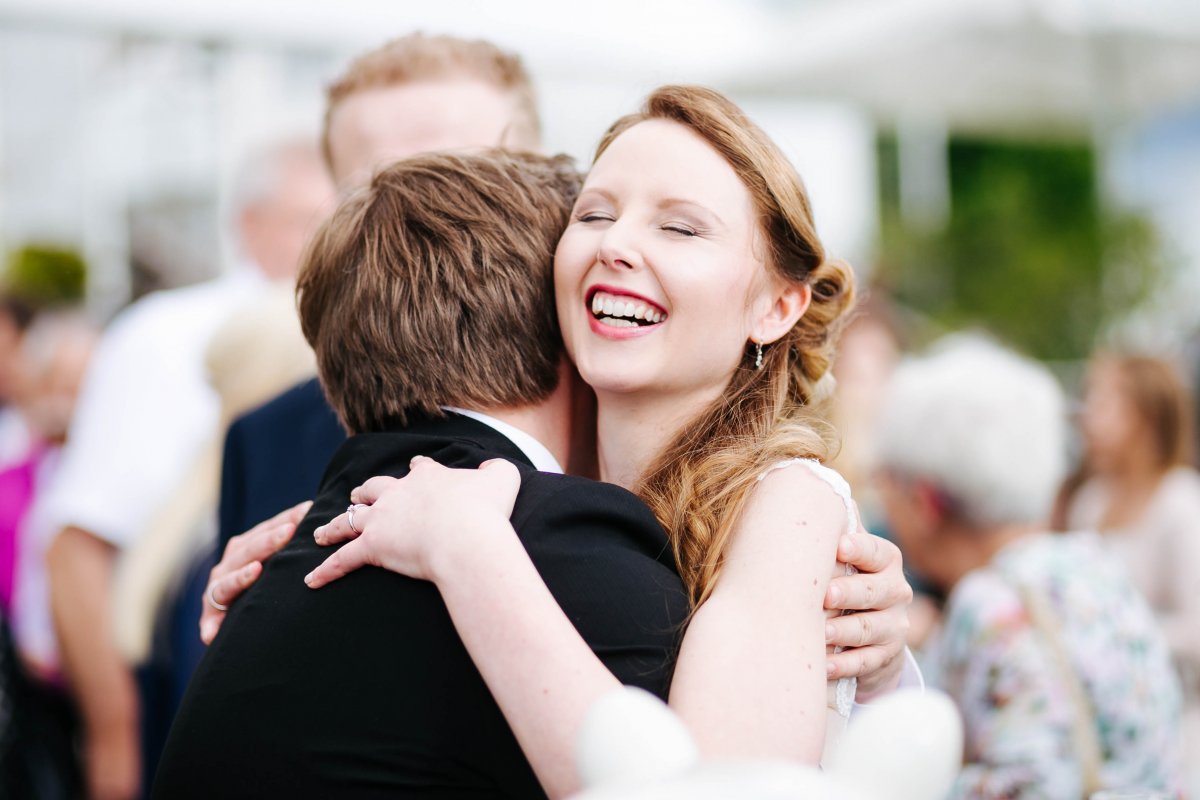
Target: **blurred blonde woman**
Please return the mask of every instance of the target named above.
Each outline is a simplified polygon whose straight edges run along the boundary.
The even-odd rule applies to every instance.
[[[210,441],[177,491],[123,556],[119,569],[114,601],[114,627],[120,651],[132,665],[142,664],[150,653],[156,617],[188,566],[211,546],[214,541],[220,468],[221,446],[226,428],[235,418],[315,373],[315,359],[300,330],[291,285],[278,285],[264,291],[261,299],[236,312],[217,332],[206,350],[206,364],[210,382],[221,400],[220,422]]]
[[[1066,501],[1066,523],[1071,530],[1096,529],[1129,571],[1135,584],[1149,602],[1165,632],[1184,681],[1186,710],[1185,735],[1188,740],[1185,764],[1200,764],[1200,582],[1196,571],[1200,563],[1200,475],[1192,466],[1193,440],[1191,399],[1176,369],[1167,361],[1147,356],[1106,353],[1094,358],[1088,373],[1081,424],[1085,445],[1084,479]]]
[[[1168,362],[1146,356],[1105,354],[1095,359],[1088,374],[1081,425],[1085,443],[1085,479],[1066,504],[1068,528],[1099,530],[1130,571],[1139,589],[1145,594],[1165,628],[1176,657],[1194,671],[1200,663],[1200,584],[1194,571],[1200,562],[1200,476],[1191,465],[1192,441],[1190,399],[1175,369]]]

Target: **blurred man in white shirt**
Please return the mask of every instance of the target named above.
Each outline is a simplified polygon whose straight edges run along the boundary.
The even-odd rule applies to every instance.
[[[154,294],[134,304],[115,319],[104,336],[86,376],[61,466],[47,503],[59,531],[47,554],[52,604],[64,669],[82,714],[84,767],[89,798],[123,800],[137,796],[140,788],[139,721],[134,678],[113,644],[110,601],[113,567],[118,551],[142,533],[212,434],[217,420],[217,400],[204,375],[203,353],[212,334],[231,311],[256,294],[270,280],[292,280],[309,234],[331,208],[332,189],[314,146],[287,141],[248,161],[234,195],[234,222],[242,263],[231,273],[202,284]]]

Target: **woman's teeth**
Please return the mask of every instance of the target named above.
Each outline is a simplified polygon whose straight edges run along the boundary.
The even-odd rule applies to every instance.
[[[661,322],[666,318],[666,314],[645,303],[597,291],[593,296],[591,306],[593,315],[606,324],[616,327],[629,327],[654,324]]]

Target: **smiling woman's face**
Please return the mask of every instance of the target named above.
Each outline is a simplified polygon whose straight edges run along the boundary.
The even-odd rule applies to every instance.
[[[555,254],[556,305],[566,347],[582,376],[598,392],[640,392],[717,396],[743,358],[755,316],[771,304],[761,239],[751,196],[732,168],[706,141],[683,125],[665,120],[646,120],[621,133],[599,157],[589,174]]]

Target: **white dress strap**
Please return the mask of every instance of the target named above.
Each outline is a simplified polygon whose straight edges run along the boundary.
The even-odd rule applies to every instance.
[[[841,474],[834,470],[827,467],[815,459],[807,458],[794,458],[775,463],[758,476],[759,482],[775,471],[795,465],[801,465],[807,468],[815,475],[829,485],[842,500],[846,510],[848,523],[846,532],[853,533],[858,529],[858,521],[856,508],[852,498],[851,488]]]

